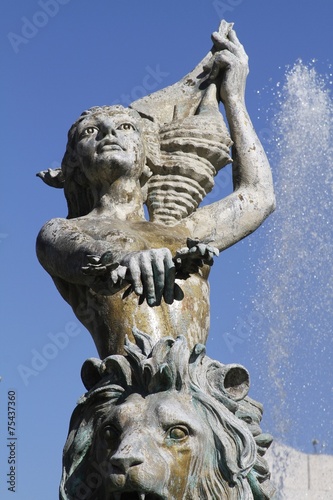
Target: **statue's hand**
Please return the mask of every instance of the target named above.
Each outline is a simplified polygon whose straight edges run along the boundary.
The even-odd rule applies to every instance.
[[[169,249],[165,248],[132,252],[124,256],[119,263],[113,261],[112,252],[106,252],[102,256],[94,255],[87,256],[88,264],[81,269],[83,273],[94,278],[93,282],[90,286],[95,292],[107,295],[114,294],[129,283],[131,287],[125,292],[125,296],[133,291],[140,296],[141,301],[146,300],[149,306],[159,306],[163,297],[167,304],[172,304],[174,300],[181,300],[183,295],[179,287],[175,282],[176,274],[178,278],[186,279],[191,274],[197,273],[200,267],[206,264],[211,266],[213,262],[213,257],[219,254],[217,249],[207,244],[188,238],[187,246],[179,250],[173,259]]]
[[[112,252],[108,251],[101,256],[97,255],[87,255],[87,262],[86,266],[82,267],[81,270],[85,275],[90,276],[94,278],[91,287],[95,292],[105,294],[112,294],[118,291],[127,283],[125,279],[127,268],[114,261],[112,254]]]
[[[112,252],[108,251],[103,254],[102,256],[98,255],[87,255],[87,264],[81,268],[82,272],[87,275],[94,276],[102,276],[107,272],[111,272],[119,267],[119,263],[114,261],[112,257]]]
[[[176,266],[176,277],[188,277],[189,274],[193,274],[198,272],[199,268],[205,264],[211,266],[213,265],[213,257],[219,255],[219,250],[216,248],[200,241],[196,239],[187,238],[187,246],[178,250],[174,259]]]
[[[143,299],[147,300],[148,305],[153,306],[160,305],[163,296],[166,303],[171,304],[175,298],[175,265],[170,250],[165,247],[160,249],[155,249],[132,252],[126,255],[121,261],[121,265],[127,267],[126,280],[130,282],[135,293]]]
[[[239,41],[234,30],[230,29],[224,32],[224,36],[217,32],[212,34],[212,38],[214,45],[217,50],[213,58],[212,68],[210,74],[210,79],[215,80],[221,75],[220,96],[222,101],[226,106],[230,99],[244,99],[246,79],[249,71],[248,66],[248,57],[242,45]]]

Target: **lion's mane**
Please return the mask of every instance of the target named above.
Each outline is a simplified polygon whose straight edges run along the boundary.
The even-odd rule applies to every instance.
[[[185,337],[164,338],[152,347],[149,337],[141,332],[135,331],[136,345],[126,341],[125,349],[128,355],[113,355],[102,361],[94,358],[86,361],[82,368],[82,379],[88,391],[81,399],[73,413],[63,457],[63,472],[60,490],[60,500],[101,499],[97,491],[100,485],[100,472],[96,463],[92,467],[93,455],[93,437],[111,405],[119,405],[129,394],[138,393],[146,396],[164,391],[175,391],[192,395],[191,399],[210,435],[205,443],[201,443],[202,449],[191,460],[185,499],[209,500],[222,498],[243,500],[250,499],[270,499],[273,494],[267,463],[262,457],[272,440],[270,436],[262,433],[259,424],[262,413],[262,406],[246,396],[249,386],[248,372],[239,365],[224,365],[206,356],[204,346],[199,344],[190,353]],[[89,486],[85,483],[90,477]],[[97,485],[94,492],[94,480]]]

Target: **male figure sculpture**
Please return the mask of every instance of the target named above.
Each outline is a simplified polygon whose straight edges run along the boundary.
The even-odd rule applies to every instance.
[[[136,327],[148,333],[155,342],[165,336],[185,335],[191,348],[198,342],[205,344],[209,327],[209,293],[207,280],[213,255],[235,243],[256,229],[275,207],[270,168],[265,154],[249,118],[244,101],[245,83],[248,70],[247,57],[231,25],[222,22],[220,32],[213,35],[214,47],[197,72],[182,81],[182,92],[192,92],[186,102],[181,102],[177,85],[157,94],[154,106],[144,99],[133,104],[131,109],[114,106],[95,107],[83,113],[69,131],[67,148],[60,171],[40,174],[48,184],[63,184],[69,208],[68,219],[53,219],[45,225],[38,236],[37,251],[40,262],[52,277],[59,291],[91,334],[102,359],[111,354],[122,353],[126,334],[133,342],[132,328]],[[212,179],[217,170],[230,161],[229,148],[232,143],[234,192],[223,199],[197,210],[196,205],[212,186]],[[231,141],[218,109],[219,99],[223,102],[230,129]],[[165,93],[176,100],[172,115],[163,100]],[[143,205],[147,198],[151,221],[144,218]],[[155,105],[157,110],[155,118],[150,111]]]

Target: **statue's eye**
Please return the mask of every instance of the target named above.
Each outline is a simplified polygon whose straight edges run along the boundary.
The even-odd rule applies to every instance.
[[[103,438],[108,444],[115,443],[113,442],[119,438],[119,435],[118,430],[111,426],[106,426],[103,430]]]
[[[168,433],[168,437],[171,439],[179,441],[184,439],[189,436],[189,431],[187,427],[183,426],[176,426],[169,429]]]
[[[128,122],[120,124],[117,128],[119,130],[123,130],[127,131],[132,130],[136,130],[135,126],[131,123]]]
[[[87,128],[83,130],[82,135],[91,135],[95,133],[95,132],[99,130],[95,127],[87,127]]]

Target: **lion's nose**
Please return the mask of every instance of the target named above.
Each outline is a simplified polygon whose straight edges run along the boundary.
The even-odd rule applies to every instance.
[[[132,449],[126,448],[122,450],[118,450],[111,458],[111,464],[119,469],[123,472],[127,472],[130,468],[141,464],[144,462],[144,458],[140,451]]]

